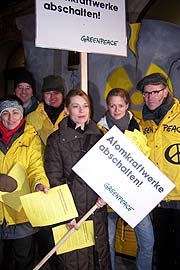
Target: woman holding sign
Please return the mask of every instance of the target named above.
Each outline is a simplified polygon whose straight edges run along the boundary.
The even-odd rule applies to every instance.
[[[92,220],[94,235],[94,246],[87,247],[79,249],[63,254],[57,256],[56,265],[56,269],[91,270],[107,270],[111,269],[109,252],[108,247],[107,214],[105,203],[98,196],[81,178],[72,171],[72,168],[77,161],[102,137],[102,134],[95,123],[90,118],[90,101],[88,95],[79,89],[72,89],[66,96],[64,109],[68,116],[62,120],[57,131],[50,135],[48,139],[45,154],[45,170],[50,182],[51,187],[67,183],[72,193],[77,210],[79,214],[78,219],[72,221],[67,224],[69,228],[76,227],[77,221],[79,219],[98,201],[100,207],[91,215],[89,219]]]
[[[99,128],[105,133],[111,128],[116,125],[124,134],[125,130],[133,131],[135,129],[140,130],[139,126],[132,114],[129,110],[130,104],[130,98],[128,92],[123,89],[117,88],[113,88],[108,94],[106,100],[107,106],[107,110],[104,117],[102,117],[98,124]],[[136,259],[136,270],[152,270],[152,264],[153,250],[154,240],[153,229],[150,217],[146,216],[134,229],[137,241],[138,247]],[[115,270],[115,251],[114,246],[115,238],[116,226],[118,219],[118,214],[111,209],[109,209],[108,214],[108,225],[109,241],[111,258],[112,270]]]
[[[35,250],[34,235],[37,231],[37,229],[32,227],[27,218],[20,202],[19,197],[30,192],[39,191],[47,192],[49,184],[43,166],[43,146],[39,137],[34,128],[26,123],[23,117],[23,108],[21,100],[17,97],[13,95],[9,95],[1,98],[0,101],[0,269],[5,270],[32,270],[34,265],[34,254]],[[8,175],[14,168],[14,174],[10,176]],[[14,179],[13,175],[19,176],[19,179]]]

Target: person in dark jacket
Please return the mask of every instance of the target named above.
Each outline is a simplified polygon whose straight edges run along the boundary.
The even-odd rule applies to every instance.
[[[130,105],[130,97],[127,91],[123,89],[119,88],[113,88],[108,94],[106,100],[107,106],[107,110],[104,117],[102,117],[98,123],[98,127],[105,133],[111,128],[116,125],[124,134],[125,130],[134,131],[135,129],[140,130],[140,128],[136,120],[133,115],[129,109]],[[134,228],[134,230],[137,240],[138,247],[136,259],[136,270],[152,270],[152,262],[154,241],[154,237],[152,224],[149,214]],[[115,263],[115,251],[114,247],[116,227],[119,215],[110,208],[108,210],[108,227],[109,241],[111,260],[112,270],[116,270]]]
[[[50,182],[50,186],[53,187],[67,183],[72,193],[75,204],[79,215],[78,219],[74,219],[68,223],[68,227],[71,228],[76,225],[77,220],[81,218],[97,201],[99,206],[99,207],[89,219],[93,220],[94,228],[95,245],[63,254],[57,256],[56,265],[56,269],[63,270],[111,270],[108,241],[107,218],[107,210],[104,201],[77,175],[72,170],[72,168],[77,161],[102,137],[102,133],[98,128],[95,122],[90,119],[90,103],[88,95],[80,89],[72,89],[66,96],[64,109],[68,116],[61,121],[59,125],[59,129],[53,133],[48,137],[45,153],[45,170]]]

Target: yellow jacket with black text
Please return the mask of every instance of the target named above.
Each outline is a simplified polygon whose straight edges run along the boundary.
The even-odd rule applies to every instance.
[[[158,125],[152,120],[145,120],[147,121],[141,120],[140,122],[143,132],[146,136],[148,141],[148,145],[151,149],[150,159],[176,186],[176,187],[163,199],[167,201],[172,200],[180,200],[180,104],[178,100],[174,97],[174,104],[170,110],[166,113],[164,117]]]

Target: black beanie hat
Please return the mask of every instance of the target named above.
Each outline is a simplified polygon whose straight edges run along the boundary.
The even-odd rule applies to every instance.
[[[35,81],[33,77],[32,73],[27,70],[23,69],[25,70],[21,70],[16,73],[14,81],[14,89],[19,85],[17,84],[23,83],[27,83],[32,87],[33,93],[34,95],[35,93]]]

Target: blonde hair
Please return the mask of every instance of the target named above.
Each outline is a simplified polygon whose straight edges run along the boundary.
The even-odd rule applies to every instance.
[[[79,96],[83,98],[87,103],[89,108],[89,118],[91,114],[91,105],[90,98],[82,89],[78,88],[74,88],[70,90],[67,94],[64,102],[64,105],[67,109],[68,107],[69,106],[71,102],[71,98],[75,96]]]

